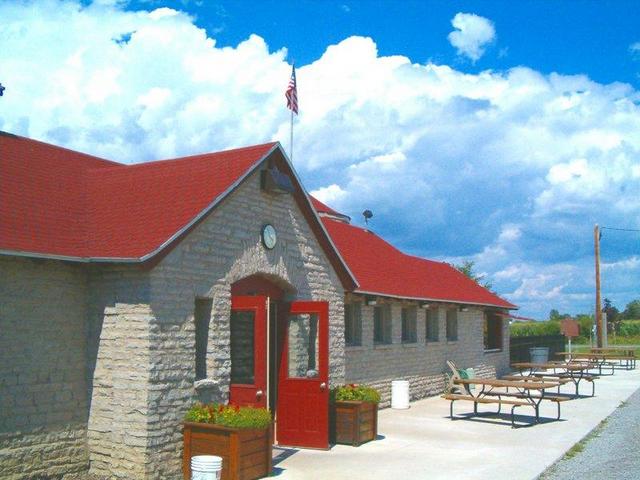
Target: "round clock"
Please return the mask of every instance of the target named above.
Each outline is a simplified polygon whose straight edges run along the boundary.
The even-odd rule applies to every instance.
[[[277,234],[275,228],[271,224],[267,224],[263,226],[261,234],[263,245],[268,249],[273,249],[277,242]]]

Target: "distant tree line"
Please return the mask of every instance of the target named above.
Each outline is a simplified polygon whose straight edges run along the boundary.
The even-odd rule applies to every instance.
[[[592,327],[594,323],[594,316],[591,314],[580,314],[573,316],[566,313],[560,313],[556,308],[549,311],[549,317],[547,321],[535,322],[516,323],[511,326],[511,336],[531,336],[561,334],[560,321],[568,317],[576,320],[579,325],[579,333],[581,338],[588,340],[590,336]],[[640,336],[640,299],[633,300],[627,304],[625,309],[621,312],[615,307],[609,299],[605,298],[603,302],[603,311],[607,316],[608,333],[625,337],[635,337]]]

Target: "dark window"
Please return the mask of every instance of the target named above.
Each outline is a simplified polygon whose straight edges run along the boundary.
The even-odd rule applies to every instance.
[[[374,343],[379,344],[391,344],[391,330],[390,305],[374,306]]]
[[[417,311],[415,307],[404,307],[401,312],[402,318],[402,343],[417,343],[417,332],[416,323]]]
[[[426,309],[426,340],[430,342],[435,342],[439,341],[439,318],[437,309]]]
[[[351,303],[349,304],[345,304],[345,342],[347,346],[357,346],[361,345],[362,326],[361,317],[361,303]]]
[[[230,347],[231,367],[230,378],[231,384],[255,384],[254,344],[254,333],[255,313],[252,311],[234,311],[231,312],[230,329]]]
[[[448,309],[446,317],[446,338],[450,341],[454,341],[458,339],[458,314],[457,309]]]
[[[502,349],[502,332],[503,322],[502,318],[494,314],[487,313],[484,317],[484,346],[486,350]]]
[[[202,298],[196,298],[195,303],[194,317],[195,329],[195,376],[196,380],[204,379],[207,375],[206,366],[206,359],[208,339],[209,325],[212,308],[212,299]]]

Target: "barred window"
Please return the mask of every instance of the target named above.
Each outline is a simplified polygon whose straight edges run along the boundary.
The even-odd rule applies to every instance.
[[[417,328],[416,323],[417,311],[415,307],[404,307],[401,312],[402,318],[402,343],[417,343]]]
[[[426,309],[426,340],[429,342],[435,342],[439,341],[439,313],[438,309]]]

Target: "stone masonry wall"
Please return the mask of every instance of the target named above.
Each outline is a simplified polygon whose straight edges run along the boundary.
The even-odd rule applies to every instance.
[[[465,312],[458,312],[458,340],[449,342],[446,338],[446,309],[444,305],[437,307],[439,323],[439,341],[426,341],[426,309],[417,308],[417,343],[402,344],[402,333],[401,310],[403,306],[416,306],[414,304],[391,300],[392,332],[392,343],[387,345],[373,345],[373,315],[374,307],[361,304],[362,332],[362,346],[346,346],[346,383],[361,383],[371,385],[379,390],[382,396],[381,407],[390,406],[392,380],[408,380],[410,384],[410,399],[415,400],[428,396],[440,394],[445,388],[449,371],[445,361],[453,360],[459,368],[474,368],[476,375],[482,377],[493,376],[505,373],[509,368],[508,331],[508,322],[503,322],[503,350],[499,352],[485,353],[483,341],[483,313],[481,309],[471,307]]]
[[[84,472],[88,467],[88,457],[86,445],[86,432],[88,405],[86,375],[86,275],[82,267],[62,262],[4,257],[0,261],[0,477],[6,479],[61,478],[65,473]]]
[[[146,410],[142,409],[147,422],[144,476],[133,475],[125,478],[180,478],[182,441],[181,424],[186,408],[197,399],[227,401],[229,390],[230,358],[229,330],[231,285],[236,281],[258,272],[289,288],[291,298],[325,300],[329,301],[330,345],[330,383],[343,383],[345,374],[344,351],[343,289],[339,280],[291,195],[272,196],[261,192],[258,173],[249,178],[150,271],[150,316],[146,333],[149,346]],[[195,384],[195,341],[194,306],[196,297],[212,298],[212,309],[207,356],[207,379]],[[278,233],[278,244],[270,252],[262,246],[260,236],[261,228],[266,222],[274,225]],[[114,315],[126,316],[126,312],[112,311]]]
[[[149,305],[149,272],[138,266],[94,266],[90,268],[89,281],[90,287],[88,361],[91,380],[89,386],[91,404],[88,429],[88,442],[91,473],[108,478],[144,478],[148,461],[147,444],[148,405],[152,315]]]

